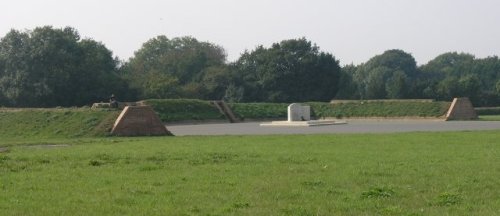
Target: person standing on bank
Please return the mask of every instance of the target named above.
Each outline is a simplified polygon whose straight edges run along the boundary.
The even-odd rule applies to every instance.
[[[118,108],[118,103],[113,93],[110,97],[109,101],[111,109],[112,108]]]

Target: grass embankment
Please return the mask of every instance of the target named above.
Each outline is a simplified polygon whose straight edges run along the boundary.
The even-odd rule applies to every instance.
[[[474,109],[478,115],[500,115],[500,107],[479,107]]]
[[[429,102],[407,101],[372,101],[368,102],[362,101],[354,102],[334,104],[321,102],[309,102],[303,103],[311,106],[311,115],[316,118],[330,118],[353,117],[440,117],[445,115],[450,105],[450,102]],[[287,108],[288,104],[280,103],[232,103],[230,106],[235,114],[243,118],[257,119],[262,118],[287,118]]]
[[[118,111],[81,109],[61,108],[63,109],[0,109],[0,137],[4,139],[13,138],[29,138],[80,137],[103,136],[107,135],[119,113]]]
[[[59,141],[70,146],[57,148],[46,148],[39,146],[11,146],[7,152],[0,153],[0,212],[5,215],[237,215],[500,215],[500,200],[498,193],[500,174],[500,135],[498,131],[488,132],[405,133],[391,134],[260,136],[182,137],[130,138],[112,138]],[[5,140],[0,140],[0,146],[5,144]],[[47,143],[51,140],[40,140]]]
[[[407,101],[376,101],[368,102],[361,101],[355,102],[334,104],[324,103],[306,103],[312,106],[313,111],[317,117],[440,117],[445,115],[451,103],[449,102],[429,102]]]
[[[500,121],[500,115],[480,115],[479,118],[479,120],[488,121]]]
[[[214,105],[207,101],[192,99],[151,99],[149,100],[145,100],[144,103],[151,106],[158,114],[160,118],[163,122],[181,121],[192,120],[216,120],[225,119],[224,115],[221,114]]]
[[[287,108],[289,104],[283,103],[230,103],[229,106],[233,112],[236,116],[242,119],[260,119],[281,118],[287,118]]]

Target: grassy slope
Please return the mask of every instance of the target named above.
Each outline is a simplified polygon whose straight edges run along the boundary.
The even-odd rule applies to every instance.
[[[103,136],[107,134],[119,113],[118,111],[97,110],[83,109],[33,109],[5,110],[0,110],[0,136],[4,139],[34,138],[61,137],[74,137],[97,136]]]
[[[230,106],[234,114],[243,119],[255,119],[276,118],[287,118],[287,108],[289,104],[283,103],[232,103],[228,105]]]
[[[488,121],[500,121],[500,115],[480,115],[479,118],[479,120]]]
[[[360,102],[354,103],[330,104],[326,103],[309,103],[318,117],[439,117],[445,115],[450,105],[450,102],[403,102],[399,101],[395,102]]]
[[[313,102],[303,103],[310,105],[312,110],[312,115],[317,118],[328,117],[332,118],[333,117],[439,117],[445,115],[447,110],[450,106],[450,102],[428,102],[424,103],[420,102],[403,102],[399,101],[395,102],[357,102],[338,104],[334,104],[318,102]],[[287,106],[290,104],[278,103],[234,103],[230,106],[239,117],[255,119],[262,118],[286,118],[287,114]]]
[[[9,152],[0,154],[0,212],[5,215],[224,215],[499,215],[500,199],[497,192],[500,187],[500,132],[486,132],[408,133],[403,134],[258,136],[121,138],[61,141],[72,146],[60,148],[50,148],[19,146],[10,148]]]
[[[478,115],[500,115],[500,107],[479,107],[474,109]]]
[[[205,101],[192,99],[153,99],[149,100],[144,100],[145,104],[150,105],[158,114],[160,118],[164,122],[178,121],[189,120],[202,120],[223,119],[225,118],[217,109],[214,105],[211,105],[209,101]]]

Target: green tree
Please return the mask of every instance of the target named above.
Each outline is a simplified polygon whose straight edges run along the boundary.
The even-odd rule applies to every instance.
[[[454,97],[470,97],[473,103],[477,106],[493,106],[500,105],[500,101],[496,94],[496,80],[500,79],[500,60],[495,56],[482,59],[476,59],[472,54],[451,52],[440,55],[428,63],[420,68],[425,76],[422,83],[427,83],[428,96],[440,100],[450,100]]]
[[[457,86],[458,80],[458,78],[454,76],[449,76],[440,81],[436,87],[437,98],[435,99],[442,100],[450,100],[455,97],[458,97],[461,93],[461,92],[458,85]]]
[[[461,77],[458,81],[459,88],[461,93],[457,96],[466,97],[473,98],[473,99],[479,96],[480,90],[480,86],[481,84],[479,79],[477,75],[475,74],[469,74],[471,75],[466,75]]]
[[[180,90],[179,82],[177,78],[171,75],[163,73],[157,72],[152,72],[148,74],[147,73],[147,77],[144,81],[145,87],[146,88],[142,89],[144,95],[148,98],[154,99],[169,98],[179,98],[180,94]]]
[[[476,75],[477,75],[481,83],[481,91],[490,92],[495,92],[496,80],[500,80],[500,59],[496,56],[487,57],[482,59],[475,59],[471,72]]]
[[[18,100],[22,98],[22,99],[35,102],[36,98],[34,94],[32,81],[28,79],[29,77],[29,48],[29,34],[27,33],[14,30],[10,30],[0,41],[0,90],[4,98],[4,105],[15,105],[19,103]]]
[[[394,71],[386,84],[386,90],[388,99],[389,98],[398,99],[402,99],[408,96],[409,95],[408,90],[408,80],[409,80],[406,74],[402,71],[398,70],[399,71]]]
[[[500,78],[496,83],[496,92],[499,97],[500,95]]]
[[[226,101],[233,103],[240,102],[243,100],[244,94],[244,88],[240,86],[236,86],[234,83],[230,83],[226,89],[224,93],[224,95],[223,99]]]
[[[231,83],[233,83],[234,76],[230,70],[227,66],[214,66],[208,68],[205,70],[201,79],[201,83],[203,84],[205,90],[206,90],[203,96],[204,98],[215,99],[219,100],[224,98],[226,90],[229,88]]]
[[[389,50],[372,58],[367,62],[359,66],[353,76],[354,81],[358,87],[358,91],[361,98],[366,99],[402,98],[416,97],[413,93],[415,89],[415,81],[419,75],[417,68],[415,59],[411,55],[400,50]]]
[[[75,29],[68,27],[61,29],[55,29],[49,26],[45,26],[29,31],[23,32],[12,30],[0,40],[0,89],[3,93],[9,105],[16,106],[34,106],[38,107],[59,106],[69,106],[89,104],[110,94],[116,90],[123,90],[126,86],[125,82],[120,82],[116,73],[116,62],[112,57],[112,53],[101,44],[90,39],[82,40]]]
[[[217,76],[218,73],[224,73],[225,68],[226,54],[222,47],[206,42],[201,42],[191,37],[184,37],[169,39],[165,36],[158,36],[147,41],[142,46],[122,69],[122,76],[127,79],[131,86],[136,89],[141,93],[140,97],[146,98],[150,97],[161,98],[184,97],[195,98],[208,98],[216,95],[220,95],[220,88],[215,86],[210,80]],[[157,75],[169,79],[175,79],[175,82],[169,82],[170,87],[163,84],[153,84],[159,88],[162,86],[167,90],[155,90],[152,95],[147,86],[156,81],[150,77]],[[202,81],[210,81],[206,87]],[[157,82],[162,82],[162,79],[158,79]]]
[[[352,64],[348,65],[345,65],[341,70],[339,81],[339,89],[335,97],[337,99],[359,99],[360,95],[358,91],[358,87],[356,82],[354,82],[354,78],[353,77],[358,67]]]
[[[244,101],[263,101],[274,102],[329,101],[335,96],[338,90],[338,84],[340,73],[340,68],[338,62],[331,54],[320,52],[318,47],[305,39],[306,38],[286,40],[274,44],[269,48],[265,48],[261,46],[250,52],[245,52],[238,60],[235,64],[235,69],[243,81]]]
[[[89,39],[85,39],[78,42],[81,52],[79,63],[79,73],[71,83],[79,83],[75,86],[76,90],[72,97],[76,101],[72,104],[79,104],[97,101],[107,100],[107,97],[111,94],[117,95],[119,100],[126,99],[135,99],[134,92],[129,91],[127,82],[118,75],[118,60],[113,58],[113,53],[101,43]]]
[[[421,67],[421,71],[424,73],[429,73],[433,75],[433,78],[440,80],[448,76],[460,77],[464,75],[469,74],[472,72],[474,61],[474,56],[470,54],[453,52],[448,52],[450,53],[445,53],[438,56]]]

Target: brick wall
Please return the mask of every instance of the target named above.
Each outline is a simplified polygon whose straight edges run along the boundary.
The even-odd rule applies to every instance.
[[[469,98],[463,97],[465,98],[454,98],[454,99],[448,111],[446,116],[446,120],[473,120],[478,118],[478,117],[471,102]]]
[[[115,122],[115,123],[111,132],[113,135],[122,136],[151,136],[172,135],[166,128],[152,108],[149,106],[126,106],[121,113]]]

